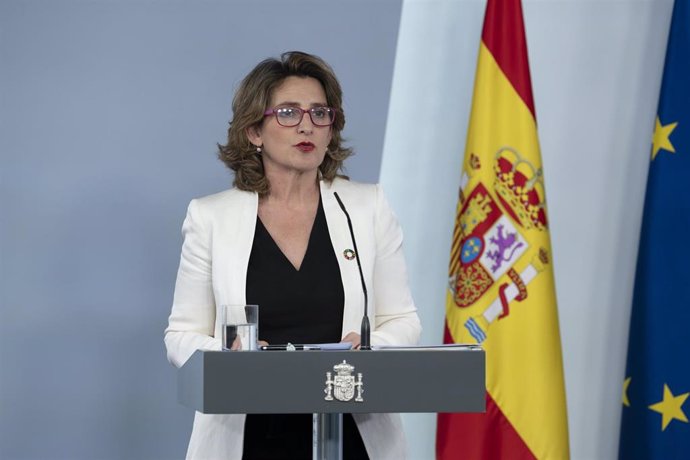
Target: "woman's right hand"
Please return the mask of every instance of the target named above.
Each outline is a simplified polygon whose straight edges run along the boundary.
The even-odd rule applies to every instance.
[[[348,342],[352,343],[352,349],[359,349],[361,343],[361,339],[360,334],[359,334],[355,332],[349,332],[346,336],[341,339],[341,342]]]

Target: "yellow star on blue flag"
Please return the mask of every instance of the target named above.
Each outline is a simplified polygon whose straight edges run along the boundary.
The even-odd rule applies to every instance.
[[[678,123],[676,122],[663,125],[661,123],[659,117],[657,117],[652,142],[653,146],[652,151],[652,160],[654,160],[659,150],[663,149],[675,154],[675,149],[669,138],[671,134],[676,127]]]
[[[687,417],[683,411],[682,406],[690,394],[690,392],[675,396],[673,394],[667,384],[664,384],[663,396],[663,400],[657,403],[650,405],[648,408],[662,415],[662,420],[661,427],[662,431],[675,419],[687,423],[688,421]]]

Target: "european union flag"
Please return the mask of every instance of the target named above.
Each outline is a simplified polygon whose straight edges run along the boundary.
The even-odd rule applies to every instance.
[[[668,43],[659,106],[655,123],[636,274],[626,373],[623,389],[623,411],[619,455],[620,459],[690,459],[690,400],[690,245],[690,83],[690,9],[688,0],[675,0]]]

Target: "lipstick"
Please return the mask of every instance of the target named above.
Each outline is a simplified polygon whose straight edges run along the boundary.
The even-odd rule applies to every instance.
[[[313,143],[309,142],[301,142],[295,145],[295,147],[299,150],[306,153],[314,150],[315,146]]]

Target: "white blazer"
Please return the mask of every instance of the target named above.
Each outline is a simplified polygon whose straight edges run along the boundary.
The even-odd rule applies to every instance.
[[[223,304],[245,304],[247,269],[254,236],[258,207],[258,194],[233,189],[191,201],[182,229],[184,239],[169,324],[165,331],[165,342],[169,362],[180,368],[197,349],[221,350],[221,329],[215,308]],[[344,250],[353,248],[346,218],[332,193],[337,192],[350,214],[369,295],[369,316],[372,321],[371,345],[406,345],[418,343],[421,327],[407,282],[407,272],[402,250],[402,231],[378,185],[360,184],[338,178],[331,182],[320,181],[321,197],[332,244],[339,263],[344,291],[343,336],[352,331],[359,332],[364,308],[364,300],[356,260],[346,260]],[[196,412],[187,455],[189,459],[242,459],[245,415],[212,415]],[[373,459],[400,459],[406,457],[406,445],[399,414],[353,414],[369,456]]]

